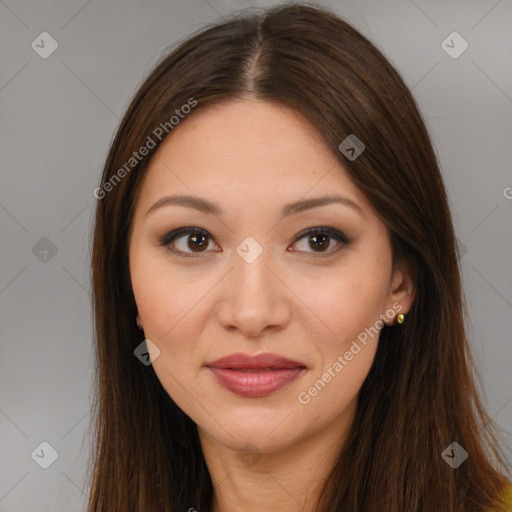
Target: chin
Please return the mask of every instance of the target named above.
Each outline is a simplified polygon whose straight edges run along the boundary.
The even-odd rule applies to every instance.
[[[291,416],[289,411],[284,410],[280,413],[271,410],[265,414],[260,411],[236,411],[235,415],[225,414],[221,415],[211,411],[213,417],[217,419],[219,423],[210,421],[202,425],[198,422],[198,429],[218,442],[236,451],[247,449],[247,445],[253,445],[259,452],[266,453],[275,452],[288,447],[298,441],[301,432],[291,430],[299,424],[294,420],[290,423]],[[221,427],[226,426],[226,430]]]

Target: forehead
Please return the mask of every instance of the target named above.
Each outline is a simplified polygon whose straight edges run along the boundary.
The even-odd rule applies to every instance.
[[[156,200],[165,193],[178,191],[219,198],[226,201],[238,195],[254,201],[269,203],[276,201],[282,203],[295,200],[308,194],[314,195],[339,192],[349,196],[363,206],[370,208],[367,199],[351,180],[340,162],[326,142],[310,123],[300,113],[284,105],[252,99],[245,99],[221,103],[194,111],[177,125],[160,145],[149,166],[141,193],[148,201]]]

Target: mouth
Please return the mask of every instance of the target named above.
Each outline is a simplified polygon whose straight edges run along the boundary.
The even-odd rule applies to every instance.
[[[220,385],[231,392],[240,396],[251,398],[257,398],[271,395],[292,382],[307,370],[306,366],[299,362],[273,354],[261,354],[256,356],[240,353],[225,357],[205,365],[212,373]]]

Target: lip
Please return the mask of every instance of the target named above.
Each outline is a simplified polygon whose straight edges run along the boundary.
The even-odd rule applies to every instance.
[[[267,396],[277,391],[293,381],[306,370],[306,366],[299,362],[274,354],[267,353],[254,356],[242,353],[235,353],[205,365],[213,374],[219,383],[228,390],[240,396],[254,398]]]

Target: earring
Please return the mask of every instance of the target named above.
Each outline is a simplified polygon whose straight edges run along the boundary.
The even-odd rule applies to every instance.
[[[400,325],[401,324],[404,322],[404,318],[405,318],[403,314],[399,314],[397,317],[397,321]]]
[[[138,329],[143,330],[143,329],[142,325],[137,321],[139,320],[136,320],[136,322]]]

